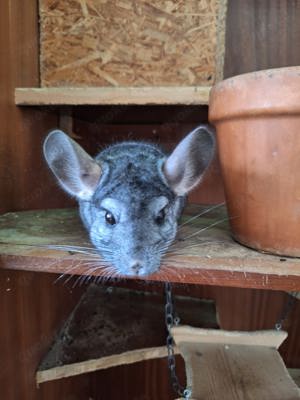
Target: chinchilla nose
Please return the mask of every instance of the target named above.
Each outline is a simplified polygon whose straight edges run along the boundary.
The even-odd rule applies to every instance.
[[[143,266],[141,262],[136,260],[135,260],[131,263],[130,270],[136,275],[138,275],[140,272]]]

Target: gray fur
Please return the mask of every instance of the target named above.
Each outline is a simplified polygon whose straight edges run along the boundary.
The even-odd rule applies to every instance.
[[[180,143],[169,157],[157,146],[140,142],[126,142],[113,145],[98,154],[94,160],[88,155],[71,139],[61,131],[52,131],[45,140],[44,152],[47,162],[64,189],[78,198],[82,221],[89,233],[91,241],[106,261],[111,264],[121,275],[148,275],[158,270],[163,256],[175,237],[177,229],[177,221],[182,211],[185,196],[200,180],[212,158],[214,149],[214,139],[207,126],[201,126],[192,132]],[[108,223],[105,216],[108,211],[113,218],[115,224]]]

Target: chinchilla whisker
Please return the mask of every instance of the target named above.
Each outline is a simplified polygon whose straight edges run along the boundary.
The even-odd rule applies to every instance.
[[[167,257],[170,255],[186,255],[187,251],[193,248],[197,248],[203,246],[211,244],[223,243],[225,242],[221,240],[219,241],[215,240],[213,241],[208,241],[196,243],[188,245],[183,248],[170,247],[168,251],[166,252],[165,257]]]
[[[106,282],[112,278],[118,275],[114,267],[106,267],[108,268],[103,269],[103,274],[99,276],[95,276],[94,281],[97,284],[102,283],[102,284]]]
[[[67,270],[67,273],[66,271],[65,275],[69,275],[69,276],[63,283],[63,285],[67,284],[72,278],[78,275],[79,274],[74,273],[70,275],[70,272],[74,269],[70,269],[72,270]],[[81,263],[75,266],[75,268],[81,268],[81,267],[90,265],[90,262],[84,262],[86,263]],[[80,277],[83,275],[81,274],[78,276]]]
[[[176,276],[179,277],[180,281],[185,281],[185,277],[183,273],[182,275],[177,269],[176,272]],[[165,266],[166,271],[169,271],[174,277],[174,268],[170,266]],[[176,265],[180,266],[180,264],[173,263],[173,266],[178,266]]]
[[[85,248],[77,246],[58,245],[44,245],[46,246],[41,246],[52,250],[66,251],[73,252],[74,252],[91,255],[91,256],[94,255],[99,257],[99,255],[95,249],[93,248]]]
[[[183,223],[179,225],[178,232],[184,226],[191,223],[193,221],[206,214],[215,209],[219,208],[224,205],[225,205],[225,202],[215,205],[206,210],[205,210],[194,216],[189,219]]]
[[[165,267],[161,267],[159,274],[162,281],[167,282],[171,281],[170,280],[168,276],[168,271]]]
[[[73,288],[75,288],[79,282],[79,286],[81,286],[86,279],[87,277],[91,276],[90,274],[99,268],[98,266],[96,267],[93,266],[84,273],[84,275],[79,276],[76,280],[72,287]]]
[[[107,261],[102,258],[100,254],[96,251],[93,253],[88,252],[88,251],[81,250],[75,249],[77,248],[67,246],[63,247],[59,246],[51,247],[51,249],[53,249],[63,251],[68,251],[73,253],[77,253],[85,255],[87,255],[91,261],[98,261],[102,264],[107,264],[109,265]]]
[[[88,279],[90,275],[83,275],[80,280],[79,282],[79,286],[81,286],[87,283]]]
[[[52,249],[65,249],[63,248],[75,250],[77,249],[80,250],[91,250],[95,252],[97,252],[97,251],[94,247],[90,247],[74,245],[43,245],[41,246],[46,247]]]
[[[73,264],[73,266],[69,268],[61,274],[60,275],[54,282],[54,284],[58,283],[60,280],[66,276],[70,275],[71,271],[73,271],[77,269],[78,268],[80,268],[80,265],[76,265],[74,266]]]
[[[177,251],[171,251],[166,254],[166,258],[168,258],[170,256],[185,256],[189,253],[188,252],[193,250],[193,249],[197,250],[196,249],[206,245],[207,246],[210,244],[216,245],[215,244],[219,242],[212,242],[208,243],[191,246]],[[218,243],[222,243],[224,242],[220,242]]]
[[[228,219],[237,218],[235,217],[228,217],[221,219],[213,223],[208,226],[201,229],[196,232],[192,233],[194,234],[188,235],[189,236],[183,238],[183,240],[186,240],[191,238],[213,227],[217,225],[222,223],[223,222],[230,220]]]

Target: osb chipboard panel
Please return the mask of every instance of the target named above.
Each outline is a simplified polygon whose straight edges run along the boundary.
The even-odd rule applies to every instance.
[[[224,51],[226,0],[79,0],[40,0],[41,83],[42,87],[57,86],[171,86],[211,85],[222,78]]]

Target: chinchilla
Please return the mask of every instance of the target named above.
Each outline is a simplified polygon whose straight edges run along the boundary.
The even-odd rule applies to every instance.
[[[118,274],[130,276],[134,275],[145,276],[155,272],[160,268],[161,259],[176,236],[177,222],[182,212],[186,196],[201,180],[213,157],[215,145],[214,132],[206,125],[201,125],[186,136],[169,156],[157,146],[149,143],[131,141],[114,144],[99,153],[94,159],[89,155],[73,140],[59,129],[49,133],[44,142],[44,155],[49,166],[63,189],[76,198],[79,202],[80,216],[93,244],[102,257]]]

